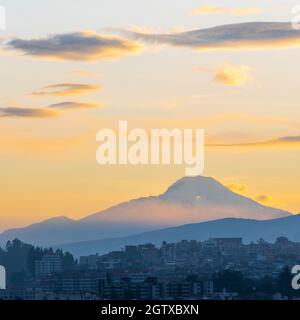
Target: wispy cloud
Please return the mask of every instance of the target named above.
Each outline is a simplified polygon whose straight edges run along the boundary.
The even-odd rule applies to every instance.
[[[99,108],[103,106],[99,103],[89,102],[60,102],[62,103],[52,104],[46,107],[42,108],[6,107],[0,108],[0,118],[6,118],[10,117],[15,118],[51,118],[61,115],[60,111],[67,110],[73,110]]]
[[[90,32],[77,32],[75,33],[59,34],[53,35],[43,38],[32,39],[26,40],[18,38],[12,40],[7,43],[8,48],[20,51],[26,55],[31,56],[61,60],[70,60],[97,61],[105,59],[117,58],[140,51],[142,47],[140,44],[132,40],[127,39],[115,36],[105,35],[100,35]]]
[[[215,83],[219,83],[224,85],[233,86],[243,86],[247,84],[248,82],[252,80],[251,74],[252,70],[249,66],[245,65],[237,66],[231,65],[227,65],[222,67],[215,69],[215,74],[214,79],[213,79]]]
[[[214,74],[212,81],[216,83],[225,85],[230,86],[244,86],[253,79],[251,74],[253,70],[250,66],[244,65],[235,65],[228,63],[224,65],[216,68],[199,67],[194,69],[195,71],[200,72],[206,72]]]
[[[235,16],[240,16],[255,15],[263,13],[263,9],[256,7],[225,7],[214,5],[208,4],[206,5],[202,5],[192,10],[191,14],[197,16],[201,15],[214,14],[223,14]]]
[[[265,146],[278,146],[282,145],[291,146],[300,146],[300,136],[285,136],[287,137],[282,137],[270,140],[261,141],[245,143],[229,144],[223,144],[225,143],[217,144],[209,144],[206,146],[215,147],[246,147]]]
[[[165,44],[177,47],[187,47],[198,50],[203,51],[217,50],[264,49],[270,48],[275,49],[290,47],[300,47],[300,32],[292,28],[291,23],[277,22],[252,22],[250,23],[242,23],[225,25],[209,28],[177,33],[159,34],[131,31],[122,31],[136,39],[160,45]]]
[[[287,137],[282,137],[273,141],[276,143],[276,142],[279,143],[300,143],[300,136],[285,136]]]
[[[255,200],[256,200],[263,203],[267,203],[271,201],[272,199],[272,197],[267,195],[261,195],[255,198]]]
[[[70,109],[87,109],[98,108],[102,107],[102,105],[98,103],[80,102],[73,102],[67,101],[69,102],[63,102],[49,105],[48,108],[55,109],[67,110]]]
[[[44,108],[21,108],[11,107],[8,107],[4,108],[0,108],[0,117],[9,117],[30,118],[47,118],[54,117],[58,115],[58,113],[56,110],[52,110]]]
[[[247,191],[248,190],[248,186],[245,184],[235,183],[232,183],[225,185],[226,187],[235,192],[242,193]]]
[[[32,93],[32,95],[37,96],[41,96],[48,95],[61,97],[59,96],[69,96],[86,94],[92,91],[99,91],[103,88],[99,85],[95,84],[90,84],[68,83],[59,83],[61,84],[56,84],[44,87],[39,90]]]

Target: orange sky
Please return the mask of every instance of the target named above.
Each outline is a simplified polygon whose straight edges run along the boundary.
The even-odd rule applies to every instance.
[[[19,226],[59,215],[79,218],[125,200],[164,192],[169,185],[184,175],[184,166],[101,166],[96,163],[96,134],[102,127],[116,128],[119,120],[127,120],[131,128],[204,128],[206,137],[205,175],[214,177],[233,190],[266,204],[299,213],[300,142],[289,143],[281,137],[300,136],[300,118],[298,81],[300,69],[299,58],[300,34],[280,39],[261,39],[259,31],[251,42],[244,40],[241,23],[252,21],[289,21],[290,5],[285,3],[270,10],[267,1],[246,1],[242,7],[233,7],[222,1],[217,1],[215,7],[199,8],[199,1],[175,2],[174,11],[167,9],[167,5],[156,0],[143,8],[136,0],[128,4],[120,21],[112,14],[115,0],[101,7],[94,1],[80,1],[67,7],[73,15],[66,17],[64,4],[57,10],[57,6],[46,0],[49,18],[35,0],[29,1],[26,8],[12,0],[4,3],[10,13],[9,27],[1,32],[0,66],[2,75],[0,109],[0,161],[1,165],[0,204],[0,229]],[[207,46],[198,43],[183,45],[180,32],[225,25],[236,23],[242,36],[227,43],[214,43]],[[47,50],[47,46],[54,46],[53,38],[60,43],[56,50]],[[71,37],[77,48],[69,48],[65,43]],[[23,25],[31,16],[32,24],[24,31]],[[55,27],[51,16],[58,11]],[[169,16],[157,16],[158,9]],[[140,33],[133,38],[128,30]],[[24,15],[20,19],[19,12],[23,7]],[[175,33],[177,45],[172,42]],[[91,41],[99,45],[86,45]],[[75,19],[81,13],[82,20]],[[159,33],[161,38],[152,38]]]

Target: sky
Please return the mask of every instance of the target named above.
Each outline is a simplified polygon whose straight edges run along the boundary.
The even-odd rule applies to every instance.
[[[116,128],[119,120],[127,120],[130,128],[205,128],[205,175],[214,177],[232,190],[268,205],[299,213],[300,141],[299,74],[300,32],[292,29],[292,9],[297,3],[289,0],[281,1],[251,0],[238,3],[234,1],[156,0],[149,1],[131,0],[26,0],[0,0],[0,6],[5,7],[7,28],[0,31],[0,59],[1,81],[0,104],[0,163],[1,173],[0,196],[0,230],[25,225],[52,217],[64,215],[77,219],[124,201],[144,196],[161,194],[171,184],[184,175],[184,166],[101,166],[96,163],[96,133],[102,128]]]

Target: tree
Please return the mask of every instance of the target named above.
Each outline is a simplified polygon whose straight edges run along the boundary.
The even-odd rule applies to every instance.
[[[259,292],[271,294],[275,294],[278,290],[277,291],[277,286],[276,279],[270,276],[266,276],[256,281],[256,291]]]
[[[277,286],[278,290],[281,294],[286,296],[289,298],[296,294],[296,291],[293,289],[291,284],[293,276],[290,271],[290,267],[289,266],[285,266],[280,274],[279,274],[277,282]]]
[[[27,267],[29,272],[31,276],[34,276],[35,268],[35,261],[40,260],[41,260],[43,255],[43,251],[41,248],[37,247],[36,248],[32,247],[29,251],[28,253],[27,262]]]
[[[24,243],[18,239],[14,239],[13,241],[8,241],[4,250],[0,248],[0,264],[6,268],[7,274],[8,284],[12,283],[17,284],[21,284],[26,278],[34,276],[35,268],[35,262],[42,259],[45,254],[54,254],[53,248],[45,248],[45,249],[27,244]],[[77,263],[73,256],[69,253],[64,253],[60,250],[58,250],[54,253],[61,255],[62,262],[62,266],[63,270],[70,270],[75,268]]]
[[[62,254],[62,270],[66,271],[75,269],[77,263],[73,256],[73,255],[68,252],[64,253],[66,254]]]
[[[241,294],[245,294],[252,293],[253,291],[253,286],[254,288],[253,281],[250,279],[244,278],[243,274],[241,272],[237,271],[227,270],[223,270],[214,275],[213,279],[215,287],[217,290],[221,291],[224,289],[228,290],[226,291],[236,292]]]

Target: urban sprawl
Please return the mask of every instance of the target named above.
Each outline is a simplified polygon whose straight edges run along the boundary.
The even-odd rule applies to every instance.
[[[7,268],[7,290],[0,290],[0,299],[9,300],[19,299],[30,300],[102,300],[106,299],[121,300],[135,299],[148,300],[166,300],[175,299],[190,300],[209,299],[222,300],[245,299],[268,299],[273,300],[296,299],[300,297],[299,292],[291,287],[292,276],[290,272],[291,267],[300,263],[300,243],[291,242],[285,237],[278,237],[275,243],[269,243],[261,239],[255,243],[243,244],[242,238],[214,238],[203,242],[183,240],[176,243],[169,243],[163,242],[159,248],[150,243],[139,245],[129,245],[119,251],[115,251],[102,255],[81,256],[77,261],[71,254],[49,249],[41,249],[25,244],[18,240],[8,243],[5,250],[0,249],[0,262]],[[8,257],[19,250],[19,265],[14,267],[14,272],[9,271],[12,264]]]

